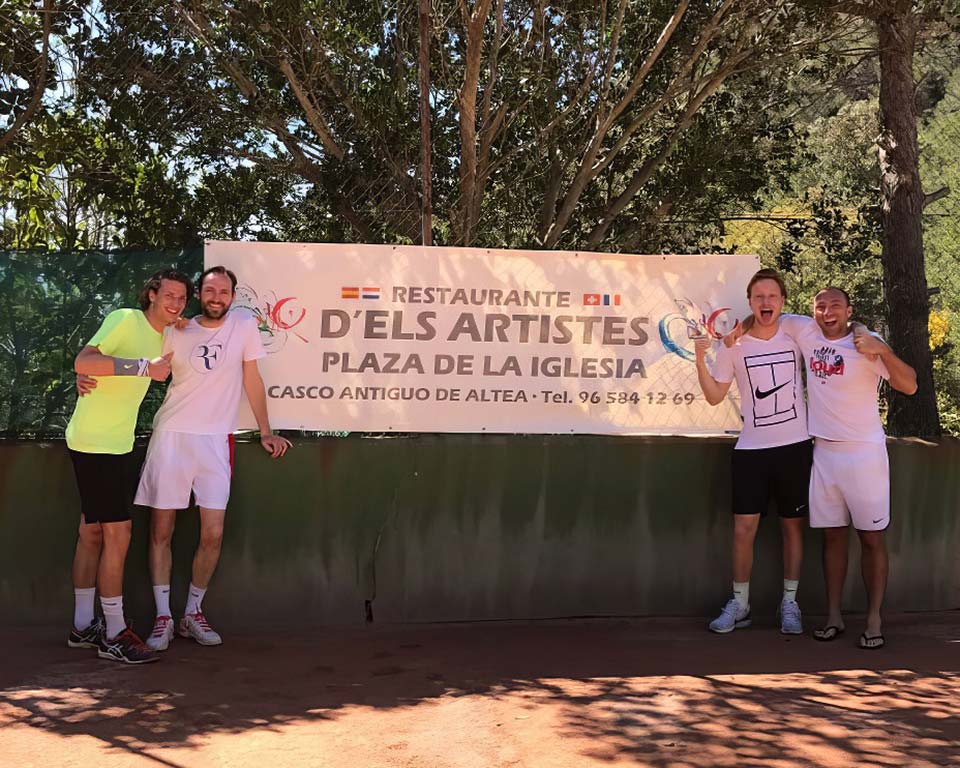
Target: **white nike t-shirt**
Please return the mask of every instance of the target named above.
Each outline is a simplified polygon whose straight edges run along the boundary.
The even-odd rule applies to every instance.
[[[172,380],[163,403],[155,416],[153,427],[155,431],[172,431],[196,434],[228,434],[235,431],[243,380],[242,374],[243,362],[259,359],[266,355],[255,318],[243,310],[228,312],[223,325],[217,328],[205,328],[194,319],[181,331],[170,326],[164,333],[163,355],[172,351]]]
[[[789,445],[808,440],[807,417],[800,371],[801,363],[799,348],[796,343],[779,330],[770,340],[760,339],[749,334],[742,336],[732,348],[720,346],[712,369],[713,378],[722,383],[732,382],[735,377],[740,395],[740,405],[743,427],[735,448],[751,450]]]
[[[881,359],[871,360],[857,351],[852,332],[839,339],[827,340],[813,318],[795,315],[781,315],[780,329],[794,339],[800,347],[805,362],[809,403],[809,427],[811,435],[829,440],[874,443],[885,443],[885,436],[879,413],[878,395],[880,379],[889,379],[889,372]]]

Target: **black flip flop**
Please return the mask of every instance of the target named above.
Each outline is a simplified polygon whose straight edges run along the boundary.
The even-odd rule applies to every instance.
[[[877,650],[883,648],[885,644],[884,636],[880,634],[873,636],[868,636],[865,631],[859,638],[859,648],[867,650]]]
[[[829,625],[822,628],[814,629],[813,636],[817,641],[827,642],[832,641],[844,633],[845,628],[834,625]]]

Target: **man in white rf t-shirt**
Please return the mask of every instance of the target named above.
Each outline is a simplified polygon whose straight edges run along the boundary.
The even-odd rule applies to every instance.
[[[849,524],[853,524],[861,543],[861,570],[868,598],[867,625],[859,640],[860,648],[875,649],[883,647],[881,609],[887,581],[888,563],[884,534],[890,520],[889,466],[884,431],[879,417],[878,396],[880,378],[886,379],[894,389],[911,396],[917,389],[915,372],[879,337],[871,333],[851,330],[852,305],[846,291],[830,286],[817,293],[813,303],[814,318],[784,314],[779,327],[798,342],[806,365],[810,433],[814,438],[814,453],[810,487],[810,525],[824,530],[823,558],[828,607],[827,623],[813,634],[819,640],[830,641],[845,631],[841,611],[841,597],[847,569]]]
[[[179,633],[204,645],[219,645],[223,639],[209,626],[200,605],[219,559],[231,476],[230,435],[235,431],[242,390],[246,395],[259,428],[262,447],[275,458],[283,455],[291,444],[284,438],[272,434],[268,418],[265,388],[256,362],[265,355],[254,316],[228,311],[234,299],[237,281],[233,272],[219,266],[206,269],[199,282],[201,313],[181,330],[168,330],[164,337],[163,354],[172,354],[172,382],[155,419],[135,504],[152,507],[149,561],[158,616],[146,645],[155,650],[166,650],[174,633],[169,597],[171,565],[171,546],[176,510],[188,508],[192,492],[200,513],[200,541],[193,561],[191,582]]]
[[[722,634],[750,625],[749,584],[753,561],[754,541],[761,517],[765,515],[771,498],[775,500],[781,523],[783,550],[783,595],[780,607],[781,633],[802,634],[802,616],[796,598],[802,559],[802,537],[807,509],[812,447],[808,432],[802,380],[800,353],[794,341],[778,330],[778,322],[786,297],[785,283],[774,269],[762,269],[752,277],[746,289],[753,320],[751,329],[729,348],[720,344],[712,371],[707,367],[706,354],[714,342],[703,335],[695,341],[697,376],[707,402],[715,406],[723,400],[735,378],[737,382],[743,426],[732,455],[732,510],[734,514],[733,558],[733,595],[717,618],[708,625],[710,630]]]

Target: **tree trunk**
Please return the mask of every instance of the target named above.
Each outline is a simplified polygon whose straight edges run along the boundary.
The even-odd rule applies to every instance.
[[[914,96],[913,59],[917,20],[908,8],[900,12],[891,9],[877,18],[881,69],[880,102],[881,133],[878,153],[881,175],[881,213],[883,229],[882,256],[885,294],[888,310],[889,342],[896,353],[916,370],[919,389],[911,398],[895,393],[891,395],[887,427],[890,435],[936,437],[940,434],[928,330],[929,300],[925,275],[922,223],[924,195],[919,174],[919,155]]]
[[[484,38],[484,28],[493,0],[477,0],[471,13],[465,2],[461,4],[462,9],[466,49],[464,63],[465,69],[463,82],[457,99],[461,145],[460,154],[460,194],[458,224],[459,231],[455,239],[463,246],[470,246],[475,238],[470,223],[478,219],[473,210],[477,200],[476,190],[477,180],[477,116],[476,111]]]
[[[430,57],[430,0],[419,0],[418,13],[419,39],[419,81],[420,103],[421,167],[422,200],[421,209],[421,243],[425,246],[432,246],[432,180],[431,157],[431,119],[429,99],[430,75],[429,71]]]
[[[42,23],[43,27],[41,49],[38,64],[38,68],[32,96],[23,112],[18,115],[7,130],[0,137],[0,150],[14,139],[27,123],[31,120],[41,104],[43,95],[46,89],[47,73],[49,65],[49,45],[54,8],[52,0],[44,0],[42,11]]]

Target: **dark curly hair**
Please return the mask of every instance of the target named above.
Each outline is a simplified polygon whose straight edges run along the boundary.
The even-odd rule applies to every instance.
[[[186,296],[188,300],[193,296],[194,290],[192,280],[185,274],[174,269],[166,269],[155,272],[145,283],[138,296],[138,303],[141,310],[146,311],[150,306],[150,291],[158,292],[160,288],[162,280],[170,280],[179,282],[184,285],[186,292]]]

